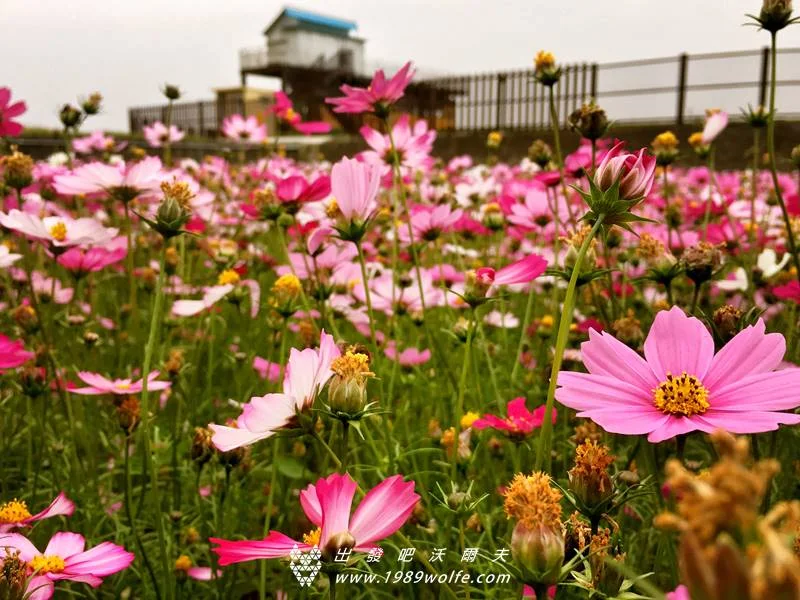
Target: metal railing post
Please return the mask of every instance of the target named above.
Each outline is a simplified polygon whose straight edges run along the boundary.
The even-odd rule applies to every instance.
[[[677,99],[676,122],[677,125],[683,125],[685,113],[686,89],[687,74],[688,68],[688,61],[689,57],[687,53],[682,53],[679,57],[679,69],[678,76]]]

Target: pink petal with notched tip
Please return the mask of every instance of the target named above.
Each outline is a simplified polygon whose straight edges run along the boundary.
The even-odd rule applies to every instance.
[[[657,314],[644,345],[644,353],[648,363],[660,381],[665,381],[668,372],[677,377],[685,372],[702,380],[709,368],[714,356],[714,341],[704,324],[696,318],[687,316],[679,307],[674,307],[668,311],[661,311]]]
[[[589,341],[581,343],[581,355],[583,363],[591,374],[613,377],[639,387],[644,391],[649,391],[658,385],[659,381],[646,361],[633,350],[608,333],[599,333],[593,329],[589,329]]]
[[[349,475],[336,473],[318,481],[316,485],[316,491],[320,504],[322,515],[322,528],[319,545],[324,546],[333,535],[348,531],[353,498],[356,488],[356,484]]]
[[[769,372],[777,368],[785,353],[786,347],[785,338],[779,333],[766,334],[764,321],[760,318],[757,323],[742,330],[727,343],[715,356],[707,373],[703,379],[703,384],[710,389],[725,385],[727,380],[737,381],[743,377],[752,374]]]
[[[51,503],[47,508],[29,518],[27,521],[36,521],[57,516],[70,516],[74,513],[75,505],[66,495],[63,490]]]
[[[65,560],[65,571],[72,575],[77,575],[101,577],[111,575],[127,568],[134,561],[134,554],[127,551],[121,546],[108,542],[103,542],[89,550],[70,557]]]
[[[231,541],[218,538],[210,538],[209,541],[218,546],[211,548],[219,557],[219,565],[223,566],[252,560],[278,558],[287,556],[296,545],[300,551],[306,551],[312,548],[307,544],[296,541],[277,531],[270,531],[268,536],[264,540],[252,541],[247,540],[237,541]]]
[[[664,425],[671,417],[662,413],[654,408],[650,410],[642,408],[621,411],[615,408],[610,409],[595,409],[582,411],[577,414],[578,417],[590,419],[599,425],[608,432],[629,435],[647,434]]]
[[[738,434],[757,433],[776,430],[782,424],[797,425],[800,421],[800,415],[777,412],[762,412],[750,410],[745,413],[715,410],[712,408],[700,416],[692,418],[703,423],[706,427],[705,431],[712,431],[719,429]]]
[[[576,410],[604,409],[610,406],[617,407],[621,409],[639,407],[653,407],[652,393],[645,394],[642,389],[625,381],[612,377],[582,373],[561,371],[558,375],[558,383],[559,387],[556,391],[556,399],[563,404]]]
[[[274,431],[256,432],[252,432],[246,429],[225,426],[211,423],[207,426],[213,431],[212,442],[219,451],[226,452],[241,447],[246,446],[274,435]]]
[[[769,411],[790,410],[800,406],[800,369],[786,369],[777,371],[764,373],[758,373],[733,381],[727,385],[718,387],[711,392],[709,400],[711,408],[722,411],[743,413],[739,418],[747,420],[747,411]]]
[[[80,534],[68,532],[58,532],[52,536],[43,554],[48,555],[54,555],[66,559],[71,556],[77,554],[82,553],[85,547],[85,538]]]
[[[358,506],[350,522],[350,531],[356,541],[357,547],[362,547],[390,536],[404,525],[420,498],[414,491],[414,482],[404,482],[402,476],[398,475],[387,478],[368,492]]]

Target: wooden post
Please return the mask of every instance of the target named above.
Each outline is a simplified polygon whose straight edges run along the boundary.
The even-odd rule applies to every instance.
[[[507,98],[507,73],[499,73],[497,79],[496,115],[496,122],[495,129],[499,130],[505,125],[505,113]]]
[[[199,132],[198,130],[199,135],[205,135],[204,116],[204,102],[199,100],[198,105],[198,110]]]
[[[596,100],[597,96],[598,72],[598,64],[594,62],[591,66],[591,86],[590,91],[592,99]]]
[[[686,53],[682,53],[679,57],[679,68],[678,77],[677,98],[676,121],[676,125],[683,125],[684,121],[686,93],[686,86],[688,66],[688,56]]]
[[[770,48],[765,46],[762,50],[759,84],[759,106],[764,107],[766,104],[766,98],[768,83],[768,69],[770,58]]]

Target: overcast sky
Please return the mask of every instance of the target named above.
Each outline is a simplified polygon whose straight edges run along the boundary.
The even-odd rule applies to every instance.
[[[285,3],[271,0],[0,0],[0,85],[11,86],[15,98],[27,100],[29,109],[23,124],[58,127],[58,107],[98,89],[105,97],[103,114],[86,124],[88,129],[127,130],[127,107],[163,102],[158,88],[166,81],[180,85],[189,100],[213,98],[212,88],[238,85],[238,49],[263,44],[262,30],[278,13]],[[698,52],[756,49],[768,43],[768,34],[743,26],[745,12],[758,13],[760,0],[291,0],[290,5],[357,21],[359,35],[367,39],[367,59],[398,63],[411,58],[422,67],[445,73],[488,71],[530,66],[532,55],[541,47],[552,50],[560,61],[611,61]],[[800,25],[780,33],[781,45],[800,47]],[[254,77],[252,85],[265,84]]]

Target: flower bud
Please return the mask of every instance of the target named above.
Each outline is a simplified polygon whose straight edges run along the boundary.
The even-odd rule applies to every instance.
[[[155,221],[150,223],[166,240],[183,232],[183,227],[191,216],[191,207],[190,202],[194,195],[185,182],[174,180],[170,182],[162,182],[161,187],[164,197],[157,210]]]
[[[576,448],[575,466],[569,471],[569,488],[581,504],[588,509],[594,509],[599,508],[613,496],[614,488],[607,468],[613,463],[614,457],[609,455],[607,446],[591,441],[585,441]]]
[[[140,403],[136,396],[131,395],[124,398],[117,408],[117,413],[119,425],[126,434],[131,434],[137,427],[140,421]]]
[[[609,125],[606,112],[592,100],[584,104],[570,114],[568,119],[570,128],[584,138],[594,141],[603,137],[608,129]]]
[[[27,577],[28,565],[25,561],[21,560],[19,551],[13,551],[8,549],[0,564],[0,599],[5,600],[23,600],[27,595]]]
[[[551,53],[541,49],[536,55],[534,62],[535,69],[534,76],[536,80],[544,86],[551,87],[557,83],[561,76],[561,68],[556,65],[555,56]]]
[[[99,113],[101,109],[101,104],[104,97],[98,92],[94,92],[86,99],[81,102],[81,107],[86,115],[95,115]]]
[[[195,427],[190,454],[192,460],[201,466],[210,460],[213,455],[214,449],[212,441],[213,432],[206,428],[200,427]]]
[[[714,272],[721,265],[722,257],[720,250],[715,246],[706,242],[700,242],[685,249],[681,259],[684,264],[687,275],[697,286],[711,279]]]
[[[65,129],[75,128],[80,123],[82,115],[79,109],[69,104],[65,104],[59,112],[59,117]]]
[[[16,150],[14,150],[12,154],[2,158],[3,174],[5,185],[19,192],[33,183],[33,172],[34,162],[31,157]]]
[[[551,528],[542,526],[532,529],[520,521],[513,530],[510,547],[515,562],[522,572],[523,579],[526,583],[545,585],[555,585],[558,581],[565,554],[564,538],[560,531],[555,531]]]
[[[534,141],[528,149],[528,155],[529,159],[543,169],[549,164],[553,157],[551,147],[542,140],[539,139]]]
[[[790,154],[790,158],[793,164],[796,168],[800,169],[800,144],[797,144],[792,150]]]
[[[774,33],[788,26],[793,22],[792,15],[792,0],[763,0],[762,7],[759,15],[756,20],[762,28],[772,33]]]
[[[173,101],[178,100],[181,96],[181,91],[178,86],[173,85],[169,84],[165,84],[164,89],[163,87],[162,92],[167,99]]]
[[[715,330],[721,339],[725,342],[730,341],[740,331],[743,313],[739,308],[729,305],[724,305],[715,311],[712,318]]]
[[[670,131],[665,131],[655,137],[651,144],[651,150],[656,157],[657,165],[662,166],[667,166],[675,161],[678,156],[678,138]]]
[[[328,402],[331,410],[345,416],[356,417],[363,411],[367,402],[366,379],[375,375],[369,370],[369,355],[349,349],[344,354],[333,361],[330,367],[334,374],[328,385]]]
[[[503,134],[498,131],[493,131],[488,134],[486,142],[487,148],[491,150],[497,150],[500,146],[502,142],[503,138]]]

